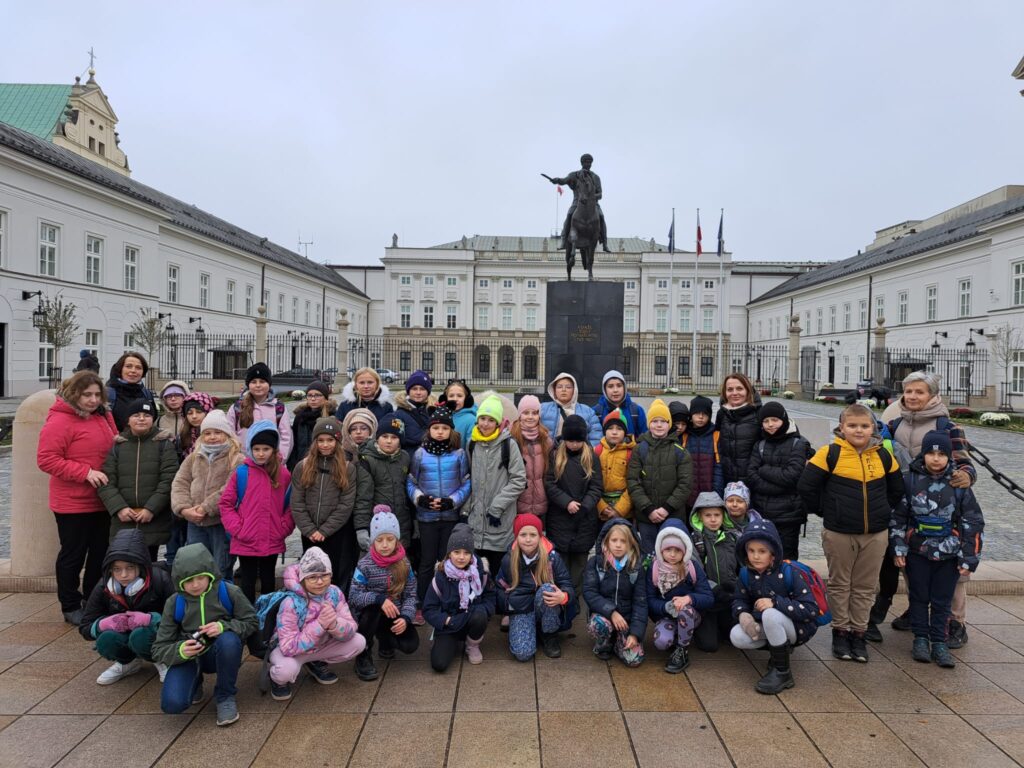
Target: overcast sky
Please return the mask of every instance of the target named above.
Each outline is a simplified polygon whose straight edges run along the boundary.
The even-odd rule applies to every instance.
[[[1023,184],[1024,85],[1009,75],[1024,54],[1024,4],[1021,0],[804,2],[446,2],[368,3],[203,2],[89,3],[72,12],[66,2],[19,3],[5,10],[0,81],[68,83],[88,68],[87,49],[96,47],[98,79],[119,117],[122,145],[137,179],[295,250],[300,231],[313,259],[338,263],[376,263],[395,232],[403,246],[423,247],[473,234],[545,236],[556,227],[556,192],[539,174],[562,175],[577,167],[580,153],[592,153],[605,190],[603,205],[611,237],[638,236],[666,242],[672,207],[677,209],[677,247],[693,250],[695,208],[701,208],[705,250],[714,250],[719,208],[725,208],[725,243],[738,260],[845,259],[870,242],[875,229],[938,212],[1007,183]]]

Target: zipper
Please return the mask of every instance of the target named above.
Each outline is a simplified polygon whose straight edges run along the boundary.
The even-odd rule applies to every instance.
[[[858,456],[860,461],[862,473],[862,494],[863,508],[864,534],[868,534],[868,504],[867,481],[867,472],[864,460],[864,454],[859,452]]]
[[[320,519],[320,511],[322,503],[323,485],[323,476],[325,473],[319,471],[319,466],[318,468],[318,475],[320,475],[319,491],[317,500],[316,521],[317,528],[319,527]],[[319,463],[319,456],[318,461]]]
[[[141,446],[142,442],[140,437],[138,441],[136,452],[135,486],[135,501],[138,502],[140,497],[139,490],[139,479],[141,455]]]

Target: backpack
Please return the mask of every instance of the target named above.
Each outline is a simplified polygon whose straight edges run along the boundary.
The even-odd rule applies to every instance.
[[[717,429],[712,431],[713,443],[713,449],[714,459],[716,464],[720,464],[719,445],[720,432]],[[680,442],[680,445],[684,448],[686,448],[688,443],[689,433],[684,433]]]
[[[277,616],[285,598],[289,596],[296,597],[293,592],[286,590],[278,590],[267,594],[262,594],[257,598],[255,606],[258,622],[258,629],[249,639],[247,644],[251,653],[261,659],[266,657],[276,644],[276,630]],[[299,625],[304,624],[308,603],[298,600],[293,600]]]
[[[761,439],[757,445],[759,454],[763,459],[766,439]],[[814,451],[808,442],[804,458],[809,459],[814,456]],[[803,437],[797,432],[795,433],[790,433],[794,441]],[[835,462],[830,463],[830,470],[834,469]],[[838,459],[838,454],[836,457],[836,462]]]
[[[218,579],[218,597],[223,607],[227,610],[229,615],[233,617],[233,602],[228,591],[226,582],[222,580]],[[174,613],[174,619],[176,623],[180,624],[184,617],[187,605],[185,597],[180,592],[176,594],[176,599]]]
[[[837,465],[841,451],[841,446],[834,442],[829,445],[826,458],[826,462],[829,474],[833,474]],[[888,450],[883,449],[879,451],[880,460],[886,474],[890,473],[894,458]]]
[[[243,463],[236,468],[236,509],[240,506],[244,497],[247,486],[249,471],[249,466]],[[287,509],[290,504],[291,486],[290,482],[286,491],[284,501],[284,508]]]
[[[510,458],[510,440],[506,439],[501,441],[501,456],[499,468],[508,470]],[[470,441],[467,451],[471,462],[476,441]]]
[[[642,462],[646,462],[648,456],[650,451],[650,444],[645,441],[643,441],[638,444],[634,450],[639,453]],[[686,454],[684,447],[677,443],[673,442],[672,445],[679,450],[674,452],[675,458],[675,463],[677,466],[683,461]]]
[[[818,573],[810,566],[799,561],[791,560],[783,560],[782,571],[787,592],[791,593],[793,589],[793,568],[797,569],[815,600],[818,610],[818,614],[814,621],[817,626],[823,626],[832,622],[832,616],[828,602],[826,586]],[[749,572],[747,567],[742,567],[740,571],[739,578],[745,588],[749,590]]]

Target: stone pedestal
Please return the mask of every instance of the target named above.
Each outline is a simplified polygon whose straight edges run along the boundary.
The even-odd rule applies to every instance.
[[[589,281],[559,281],[547,283],[545,366],[546,383],[558,373],[564,371],[575,375],[580,388],[579,402],[593,404],[602,395],[601,380],[606,371],[621,368],[623,357],[623,322],[624,284],[615,282]]]
[[[48,577],[53,580],[55,559],[59,546],[56,523],[48,506],[49,490],[49,476],[38,468],[36,456],[40,431],[56,398],[54,390],[45,390],[33,394],[26,398],[17,409],[14,421],[14,438],[12,454],[12,477],[17,479],[12,485],[11,532],[11,560],[10,577]]]
[[[801,329],[798,316],[794,315],[790,317],[788,333],[787,376],[786,389],[800,395],[802,389],[800,378],[800,339]]]

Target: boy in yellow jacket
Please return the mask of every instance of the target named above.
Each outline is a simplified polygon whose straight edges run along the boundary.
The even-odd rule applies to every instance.
[[[604,418],[603,425],[604,436],[595,448],[595,453],[599,458],[601,466],[604,492],[598,502],[598,513],[601,520],[605,521],[614,517],[629,519],[633,517],[632,504],[627,487],[627,470],[632,450],[635,446],[635,441],[627,431],[626,421],[619,409],[614,409]]]

